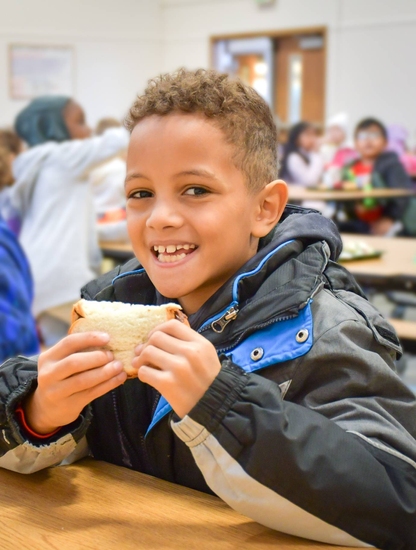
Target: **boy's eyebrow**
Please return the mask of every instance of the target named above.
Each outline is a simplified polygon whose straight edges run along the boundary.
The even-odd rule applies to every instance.
[[[126,185],[131,179],[138,179],[140,178],[145,179],[149,179],[144,175],[140,173],[136,172],[135,173],[127,174],[124,184]]]
[[[175,178],[186,176],[198,176],[208,178],[214,180],[218,179],[213,173],[205,169],[201,169],[193,169],[182,171],[174,175]],[[145,175],[135,172],[127,175],[125,181],[125,186],[131,179],[149,179]]]
[[[201,168],[201,169],[197,168],[199,169],[193,169],[182,171],[174,175],[175,178],[186,176],[188,175],[193,176],[200,176],[211,179],[216,180],[217,180],[217,177],[211,172],[207,170]]]

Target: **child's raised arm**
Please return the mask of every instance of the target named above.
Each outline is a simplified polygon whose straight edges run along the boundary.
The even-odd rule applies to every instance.
[[[123,128],[109,128],[103,135],[85,139],[69,140],[62,143],[59,147],[59,159],[65,167],[73,173],[75,177],[81,177],[94,167],[116,155],[127,148],[129,141],[129,133]]]

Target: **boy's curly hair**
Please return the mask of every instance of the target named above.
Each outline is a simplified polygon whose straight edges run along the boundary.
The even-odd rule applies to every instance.
[[[195,71],[181,69],[176,72],[162,75],[150,81],[143,95],[138,96],[126,119],[126,126],[131,132],[141,120],[152,115],[164,116],[173,113],[189,113],[202,114],[223,132],[228,142],[235,146],[233,160],[237,168],[244,173],[248,188],[254,192],[260,190],[268,183],[277,178],[278,171],[277,148],[277,129],[268,105],[256,91],[239,80],[213,70],[199,69]]]

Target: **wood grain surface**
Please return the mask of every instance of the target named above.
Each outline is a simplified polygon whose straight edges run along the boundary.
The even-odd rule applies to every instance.
[[[390,238],[364,235],[358,234],[343,234],[341,235],[343,244],[354,241],[363,241],[373,248],[374,250],[382,252],[382,257],[365,260],[353,260],[345,261],[343,264],[352,274],[357,275],[363,274],[374,275],[387,278],[390,277],[401,277],[412,280],[416,279],[416,239],[412,238],[402,238],[394,237]]]
[[[288,185],[289,198],[289,202],[294,201],[298,202],[303,201],[331,201],[340,202],[360,200],[366,198],[379,198],[392,199],[398,197],[412,196],[416,194],[415,190],[411,189],[402,189],[378,188],[366,191],[362,190],[332,190],[323,188],[321,189],[309,189],[299,185],[293,184]]]
[[[200,549],[224,550],[245,548],[256,549],[277,548],[281,550],[338,549],[344,548],[305,540],[275,532],[233,511],[220,499],[123,468],[90,459],[86,459],[74,465],[50,469],[26,476],[0,469],[0,505],[1,515],[0,550],[40,550],[179,549],[183,550]]]

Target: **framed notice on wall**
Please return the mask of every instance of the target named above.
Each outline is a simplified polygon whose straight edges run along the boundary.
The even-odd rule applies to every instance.
[[[9,80],[10,98],[15,99],[31,99],[43,95],[74,95],[74,52],[71,46],[53,46],[13,44],[9,46]]]

